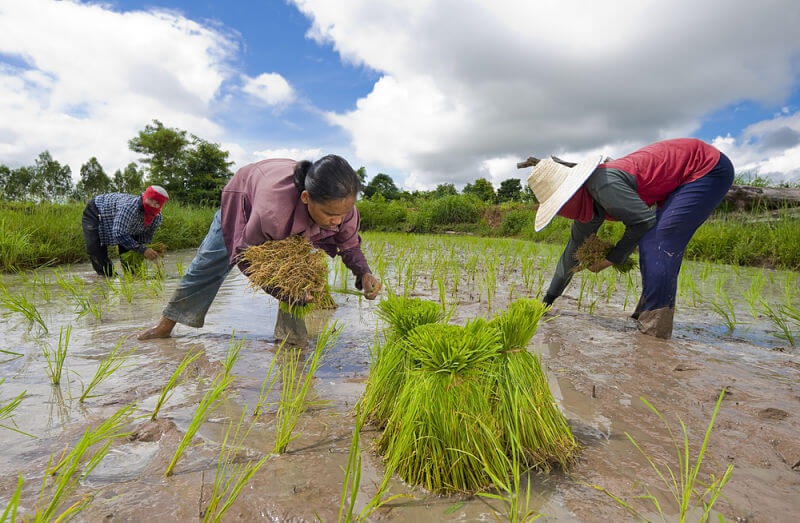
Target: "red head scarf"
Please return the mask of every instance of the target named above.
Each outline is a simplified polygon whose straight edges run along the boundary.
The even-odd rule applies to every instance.
[[[144,219],[145,225],[149,226],[153,220],[161,211],[164,205],[169,198],[167,191],[161,186],[154,185],[147,188],[142,195],[142,199],[144,212]],[[147,203],[149,199],[155,200],[158,204],[158,206],[152,206]]]

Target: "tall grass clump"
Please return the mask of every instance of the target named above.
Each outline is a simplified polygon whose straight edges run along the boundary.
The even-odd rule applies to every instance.
[[[369,379],[359,407],[370,422],[384,429],[376,446],[390,469],[407,482],[435,492],[476,492],[497,483],[496,478],[509,478],[522,467],[536,466],[545,471],[553,464],[568,466],[577,452],[577,445],[562,414],[556,406],[540,361],[526,349],[547,307],[536,300],[519,300],[491,320],[475,319],[463,326],[441,323],[446,314],[434,302],[390,296],[379,307],[379,315],[389,323],[382,345],[375,350]]]

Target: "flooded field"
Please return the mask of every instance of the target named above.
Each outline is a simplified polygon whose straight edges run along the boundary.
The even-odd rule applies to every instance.
[[[246,278],[234,269],[224,284],[201,330],[178,325],[170,339],[138,341],[134,335],[155,322],[194,251],[170,252],[164,261],[165,278],[132,281],[99,279],[87,264],[2,275],[0,370],[0,515],[21,483],[17,520],[51,508],[53,517],[77,505],[75,521],[199,521],[207,514],[220,462],[244,465],[266,458],[223,517],[223,521],[337,521],[354,427],[351,409],[360,396],[369,370],[370,350],[382,329],[374,303],[346,292],[335,292],[336,310],[315,312],[306,324],[312,337],[335,322],[341,335],[327,350],[313,381],[308,409],[299,419],[285,453],[271,455],[275,442],[275,394],[254,417],[265,379],[279,351],[274,334],[278,313],[276,300],[248,289]],[[797,273],[688,262],[682,271],[673,339],[665,341],[640,335],[629,316],[639,296],[638,274],[579,274],[536,333],[529,349],[539,354],[548,369],[552,390],[582,447],[579,461],[569,470],[527,476],[531,486],[530,507],[548,521],[615,521],[640,519],[623,505],[627,504],[645,518],[674,520],[679,507],[649,462],[678,471],[683,444],[682,420],[689,437],[690,467],[697,457],[720,391],[725,391],[698,478],[703,482],[733,465],[732,475],[713,512],[734,521],[795,521],[800,509],[800,324],[800,278]],[[367,258],[388,291],[454,305],[453,323],[492,315],[518,297],[536,297],[548,283],[560,249],[512,240],[367,234]],[[477,496],[435,496],[393,480],[386,495],[404,494],[367,515],[369,521],[488,521],[509,519],[502,503]],[[47,473],[92,430],[127,406],[130,416],[90,474],[79,475],[101,441],[76,462],[75,480],[60,498],[56,486],[66,467],[53,476]],[[233,345],[240,351],[228,373],[234,379],[166,477],[165,473],[208,390],[225,368]],[[361,478],[355,509],[357,515],[375,495],[384,471],[380,458],[369,448],[378,431],[366,425],[361,435]],[[223,460],[225,435],[244,413],[244,424],[253,426],[234,456]],[[188,352],[198,354],[158,412],[155,423],[149,421],[162,391]],[[353,281],[339,261],[331,264],[330,280],[335,290]],[[60,383],[54,386],[50,364],[59,347],[67,347]],[[96,383],[93,379],[115,350],[120,364]],[[641,496],[648,494],[659,501],[660,510]],[[642,397],[657,408],[664,420],[647,407]],[[690,512],[690,521],[700,518],[701,509]]]

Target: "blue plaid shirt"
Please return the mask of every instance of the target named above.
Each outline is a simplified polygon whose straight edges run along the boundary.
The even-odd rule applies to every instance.
[[[99,214],[99,236],[101,245],[119,245],[129,250],[143,253],[146,248],[145,244],[150,243],[162,220],[161,214],[157,215],[149,226],[145,226],[143,204],[141,195],[133,195],[121,193],[108,193],[96,196],[94,200],[97,206]]]

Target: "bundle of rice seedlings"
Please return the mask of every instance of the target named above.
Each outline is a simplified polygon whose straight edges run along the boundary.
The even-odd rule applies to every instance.
[[[434,492],[473,492],[492,486],[493,478],[510,478],[514,462],[547,469],[555,462],[567,466],[577,453],[577,445],[563,415],[556,405],[540,360],[526,350],[547,307],[537,300],[519,300],[491,320],[476,319],[462,326],[437,323],[444,319],[437,304],[392,296],[392,302],[382,306],[381,315],[390,325],[385,343],[377,347],[366,390],[360,403],[369,420],[385,430],[377,442],[377,450],[384,455],[388,470],[396,473],[408,483],[422,486]]]
[[[336,307],[327,285],[328,269],[326,254],[321,250],[316,248],[301,234],[281,240],[268,241],[260,245],[248,247],[239,257],[249,265],[245,271],[249,279],[249,285],[254,289],[262,289],[280,300],[280,307],[297,318],[302,318],[316,308],[330,308]]]
[[[502,356],[496,359],[493,371],[496,382],[494,389],[497,394],[494,414],[501,426],[506,428],[505,448],[512,452],[517,451],[523,453],[518,458],[529,465],[548,470],[553,462],[565,468],[574,459],[578,446],[562,413],[557,406],[551,392],[544,369],[538,356],[527,351],[527,346],[538,328],[538,324],[548,307],[538,300],[521,299],[512,303],[506,311],[494,317],[488,324],[500,331],[503,345]]]
[[[577,250],[574,256],[579,265],[573,270],[577,272],[592,266],[606,259],[606,255],[609,253],[613,246],[592,233]],[[621,273],[626,273],[635,268],[638,264],[635,256],[630,256],[621,264],[613,264],[612,267]]]
[[[378,304],[378,316],[386,322],[388,326],[384,333],[384,342],[372,347],[370,375],[359,405],[367,421],[381,428],[385,426],[394,408],[394,405],[406,379],[406,375],[412,368],[412,361],[407,351],[408,346],[403,341],[407,333],[419,326],[443,321],[448,314],[437,303],[416,298],[409,298],[393,294],[390,294]]]
[[[492,394],[489,367],[501,349],[499,332],[494,329],[485,329],[485,322],[470,324],[464,327],[454,325],[426,324],[411,330],[403,342],[412,365],[378,445],[390,468],[407,482],[437,492],[473,492],[491,483],[481,456],[495,456],[504,454],[502,433],[496,425],[492,407]],[[488,465],[494,472],[494,466],[504,467],[505,460],[498,460],[498,465]]]

